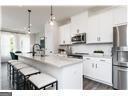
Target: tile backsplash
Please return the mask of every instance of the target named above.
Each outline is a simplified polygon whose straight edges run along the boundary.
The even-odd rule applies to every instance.
[[[72,48],[72,52],[75,53],[77,52],[82,53],[87,53],[91,54],[94,53],[92,52],[96,50],[100,50],[104,51],[104,55],[109,55],[110,57],[112,53],[111,52],[112,48],[112,44],[92,44],[88,45],[82,44],[75,44],[77,45],[73,45]]]

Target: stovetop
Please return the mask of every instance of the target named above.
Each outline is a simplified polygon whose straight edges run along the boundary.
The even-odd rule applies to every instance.
[[[89,53],[75,53],[73,54],[80,55],[89,55]]]
[[[83,59],[83,55],[90,55],[87,53],[73,53],[67,56],[71,56],[75,58]]]

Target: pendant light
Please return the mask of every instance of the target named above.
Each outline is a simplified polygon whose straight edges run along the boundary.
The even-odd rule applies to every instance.
[[[31,10],[29,10],[28,8],[28,26],[27,30],[29,34],[31,33],[30,26],[31,28],[30,17]]]
[[[52,27],[53,26],[55,22],[55,16],[53,14],[53,9],[51,4],[51,11],[49,23]]]

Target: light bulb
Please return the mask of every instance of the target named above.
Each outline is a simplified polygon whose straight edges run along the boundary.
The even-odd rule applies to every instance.
[[[54,24],[54,22],[52,21],[50,21],[50,25],[53,26]]]
[[[52,19],[55,20],[55,16],[53,16]]]
[[[32,24],[29,25],[32,26]]]
[[[28,31],[28,35],[29,34],[32,32]]]

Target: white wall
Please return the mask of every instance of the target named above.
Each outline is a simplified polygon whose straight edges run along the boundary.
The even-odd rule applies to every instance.
[[[92,44],[88,45],[82,44],[75,44],[77,45],[73,45],[72,48],[72,52],[74,53],[78,52],[81,53],[79,52],[83,53],[87,53],[91,54],[94,53],[92,52],[96,50],[100,50],[104,51],[104,55],[109,55],[110,57],[111,53],[112,44]]]

